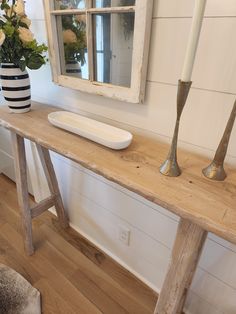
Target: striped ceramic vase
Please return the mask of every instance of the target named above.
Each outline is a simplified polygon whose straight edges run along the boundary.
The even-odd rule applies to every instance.
[[[66,73],[67,75],[79,78],[81,78],[81,67],[77,60],[71,59],[66,62]]]
[[[29,76],[26,70],[22,72],[20,68],[11,63],[2,63],[1,65],[0,72],[1,84],[3,95],[11,112],[18,113],[24,113],[29,111],[31,106],[31,98],[30,81]]]

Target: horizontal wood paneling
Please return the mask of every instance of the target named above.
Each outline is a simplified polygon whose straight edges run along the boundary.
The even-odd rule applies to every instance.
[[[81,229],[92,238],[122,260],[131,268],[140,274],[150,282],[157,287],[160,287],[164,279],[165,272],[167,269],[170,250],[165,247],[156,241],[152,240],[141,231],[127,223],[127,222],[112,214],[104,208],[100,207],[88,199],[72,191],[69,196],[64,196],[65,205],[69,210],[69,216],[74,225]],[[118,241],[118,226],[120,225],[124,226],[131,230],[130,246],[127,246]],[[153,276],[155,265],[159,265],[155,271],[155,275]]]
[[[168,247],[172,247],[175,235],[177,222],[169,218],[168,213],[165,209],[164,211],[167,215],[162,214],[161,207],[153,205],[153,208],[147,206],[145,201],[143,198],[143,202],[139,202],[132,198],[128,195],[116,189],[106,180],[102,180],[93,176],[90,171],[85,172],[76,167],[67,165],[61,158],[53,158],[55,168],[58,174],[58,179],[61,184],[64,182],[73,182],[73,184],[68,186],[63,185],[63,191],[69,196],[72,189],[76,193],[78,193],[91,200],[97,205],[107,209],[115,215],[120,217],[128,222],[133,226],[145,232]],[[148,219],[143,222],[143,213],[148,211]],[[166,236],[166,227],[168,224],[168,230],[170,230],[168,239]],[[160,214],[156,220],[158,209]],[[63,162],[63,170],[61,167]]]
[[[192,284],[191,289],[199,296],[215,307],[222,310],[225,313],[230,314],[235,312],[235,308],[236,290],[231,288],[227,285],[223,285],[220,281],[198,268]]]
[[[153,16],[154,18],[159,17],[192,17],[194,8],[194,1],[184,0],[172,1],[174,0],[154,0],[154,5]],[[205,16],[209,17],[236,16],[236,4],[234,0],[208,0],[206,5]]]
[[[236,75],[235,70],[236,61],[234,57],[236,53],[236,45],[233,39],[236,25],[236,18],[227,18],[204,19],[201,35],[192,77],[194,87],[213,90],[228,93],[232,93],[236,94]],[[158,19],[153,21],[149,70],[148,80],[167,83],[176,84],[181,74],[191,22],[191,18],[185,19],[173,18],[171,19]]]
[[[207,302],[206,302],[204,298],[202,298],[192,291],[190,289],[188,297],[186,301],[185,310],[185,314],[193,314],[191,313],[198,314],[211,314],[209,313],[216,314],[225,314],[224,312],[219,309],[218,309],[211,304]]]
[[[0,173],[3,173],[13,180],[15,179],[14,168],[14,162],[13,158],[2,150],[0,148]],[[1,134],[0,136],[1,138]]]
[[[224,247],[236,253],[236,245],[233,244],[229,242],[224,240],[225,239],[220,238],[215,235],[210,233],[209,236],[214,242],[218,243]]]
[[[10,155],[12,155],[12,149],[10,139],[10,132],[7,130],[1,127],[0,128],[1,132],[0,141],[0,149],[6,153]]]

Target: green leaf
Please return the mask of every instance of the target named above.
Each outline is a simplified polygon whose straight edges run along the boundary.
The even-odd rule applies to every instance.
[[[41,55],[37,54],[32,54],[34,55],[31,55],[27,61],[26,65],[27,65],[28,68],[34,70],[39,69],[44,63],[45,65],[45,61],[44,59]]]
[[[20,21],[19,22],[19,26],[29,29],[28,25]]]
[[[3,2],[2,2],[1,6],[1,10],[9,10],[10,8],[10,7],[5,1]]]
[[[7,36],[12,37],[15,31],[15,29],[12,25],[6,24],[3,26],[4,32],[6,35]]]

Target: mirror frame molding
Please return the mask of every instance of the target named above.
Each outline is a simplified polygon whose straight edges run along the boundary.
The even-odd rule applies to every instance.
[[[152,17],[153,0],[136,0],[135,8],[133,7],[125,7],[107,8],[86,8],[87,14],[87,19],[91,18],[92,14],[104,12],[110,13],[120,11],[128,11],[135,12],[135,18],[132,62],[131,83],[131,87],[125,87],[104,83],[62,75],[59,49],[58,36],[54,36],[57,34],[56,17],[67,13],[78,13],[85,10],[79,10],[75,9],[69,10],[54,10],[54,0],[44,0],[44,6],[46,21],[48,39],[49,55],[51,66],[53,82],[59,85],[81,91],[132,103],[141,103],[144,101],[146,81],[148,60]],[[87,37],[91,36],[91,29],[89,29],[90,21],[88,23]],[[92,3],[92,0],[87,0],[87,3]],[[88,51],[93,48],[88,45]],[[91,70],[89,66],[89,71]]]

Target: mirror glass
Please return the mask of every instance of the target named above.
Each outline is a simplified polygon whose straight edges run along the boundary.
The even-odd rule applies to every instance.
[[[135,0],[94,0],[93,3],[94,3],[94,7],[98,8],[107,7],[111,7],[128,6],[134,6],[135,4]]]
[[[84,79],[89,79],[88,64],[87,44],[86,23],[86,14],[77,14],[75,15],[63,15],[57,17],[58,39],[60,50],[59,52],[61,61],[61,71],[63,75],[71,76]]]
[[[139,103],[144,101],[146,82],[146,77],[153,6],[153,0],[44,0],[45,16],[47,23],[49,54],[52,72],[52,78],[55,83],[61,86],[96,95],[108,97],[119,100],[134,103]]]
[[[85,0],[54,0],[55,10],[75,9],[85,9]]]
[[[127,87],[130,87],[131,83],[132,58],[133,52],[134,15],[132,11],[128,13],[96,14],[93,15],[94,34],[94,57],[95,81]]]
[[[92,33],[90,37],[92,42],[93,70],[93,77],[89,76],[87,41],[87,25],[86,14],[85,13],[77,14],[70,13],[56,16],[58,35],[59,50],[61,65],[61,74],[63,75],[110,84],[125,87],[131,87],[132,62],[133,50],[133,41],[135,14],[134,12],[112,13],[107,12],[101,13],[92,13]],[[86,5],[86,0],[54,0],[55,5],[58,10],[73,9],[85,9]],[[98,8],[126,6],[130,6],[135,5],[135,0],[93,0],[94,7]]]

